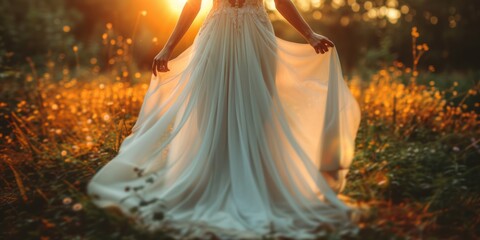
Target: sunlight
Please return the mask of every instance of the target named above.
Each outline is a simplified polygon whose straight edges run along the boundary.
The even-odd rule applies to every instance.
[[[187,0],[167,0],[168,4],[172,12],[179,15],[182,11],[183,7],[184,7]],[[202,8],[200,12],[200,14],[205,14],[209,9],[207,6],[211,5],[211,0],[203,0],[202,3]]]
[[[188,0],[168,0],[168,4],[172,10],[173,11],[178,14],[180,14],[184,6],[187,1]]]

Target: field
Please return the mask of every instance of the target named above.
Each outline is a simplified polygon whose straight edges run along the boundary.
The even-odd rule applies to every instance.
[[[122,217],[115,209],[104,210],[96,208],[85,194],[86,183],[98,169],[115,156],[122,141],[128,134],[135,121],[150,79],[150,72],[132,70],[127,54],[131,40],[104,34],[103,39],[114,61],[105,69],[101,69],[96,58],[91,58],[89,66],[71,66],[54,57],[45,64],[47,68],[40,70],[32,59],[19,82],[13,77],[15,73],[4,72],[1,83],[0,116],[0,185],[3,190],[0,196],[2,238],[9,239],[151,239],[170,236],[169,232],[150,234],[134,227],[129,219]],[[476,73],[446,74],[436,73],[434,66],[419,70],[418,63],[429,49],[427,44],[418,44],[419,33],[413,28],[411,36],[413,47],[413,63],[393,62],[364,79],[356,75],[348,79],[349,87],[361,105],[362,121],[356,144],[356,154],[344,195],[371,208],[370,214],[362,219],[359,234],[348,238],[357,239],[480,239],[480,153],[479,102],[480,78]],[[339,239],[338,235],[333,234],[326,239]],[[74,47],[72,52],[80,51]]]

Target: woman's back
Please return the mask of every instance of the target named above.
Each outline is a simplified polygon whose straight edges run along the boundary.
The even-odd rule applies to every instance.
[[[223,17],[221,21],[226,21],[226,25],[222,25],[223,27],[230,28],[234,28],[238,30],[239,27],[241,27],[242,23],[245,19],[245,17],[250,18],[250,20],[258,20],[266,26],[271,25],[269,21],[268,16],[263,5],[263,0],[213,0],[212,8],[207,16],[203,25],[207,25],[209,21],[211,21],[213,17],[222,14],[227,15],[228,19]],[[273,31],[273,28],[269,30]],[[201,30],[203,30],[203,26]]]

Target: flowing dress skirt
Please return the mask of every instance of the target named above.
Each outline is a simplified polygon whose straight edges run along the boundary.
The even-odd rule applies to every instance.
[[[351,227],[351,208],[337,198],[337,193],[345,186],[345,176],[354,154],[354,143],[360,120],[359,106],[342,77],[341,67],[335,48],[325,54],[316,54],[311,45],[289,42],[276,37],[271,24],[264,9],[245,6],[236,18],[232,18],[232,7],[211,11],[192,45],[169,63],[170,71],[152,78],[137,120],[130,135],[122,142],[118,155],[103,167],[88,184],[88,192],[99,207],[115,206],[151,229],[166,228],[176,229],[179,234],[206,234],[211,231],[221,238],[243,237],[280,236],[299,238],[311,238],[332,228],[347,229]]]

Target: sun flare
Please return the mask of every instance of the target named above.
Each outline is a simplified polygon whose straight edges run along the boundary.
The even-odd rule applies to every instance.
[[[178,14],[180,14],[187,1],[188,0],[168,0],[168,3],[169,7],[173,13]],[[200,14],[203,14],[207,12],[208,8],[207,6],[208,6],[211,4],[211,0],[205,0],[203,1],[202,2],[202,8]]]
[[[168,0],[168,4],[171,9],[176,13],[180,13],[182,10],[184,6],[187,1],[188,0]]]

